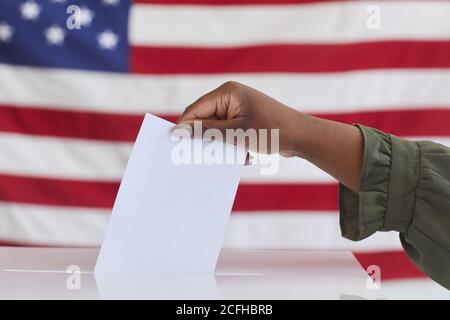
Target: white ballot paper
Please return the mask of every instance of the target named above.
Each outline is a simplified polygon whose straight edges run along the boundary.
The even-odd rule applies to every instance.
[[[174,124],[152,115],[146,114],[123,177],[95,268],[95,274],[103,273],[144,273],[156,275],[213,274],[236,192],[243,168],[246,154],[244,150],[217,140],[210,142],[201,139],[183,138],[175,142],[171,133]],[[219,147],[228,156],[233,153],[235,161],[211,163],[211,158],[201,161],[206,152],[211,155],[212,147]],[[191,163],[180,163],[180,154],[186,156],[190,152],[179,152],[188,149],[192,150]],[[184,149],[187,145],[192,146]]]

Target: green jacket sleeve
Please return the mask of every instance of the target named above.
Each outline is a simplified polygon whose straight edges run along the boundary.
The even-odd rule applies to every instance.
[[[450,148],[428,141],[413,142],[357,124],[364,137],[364,154],[358,194],[340,184],[340,223],[342,235],[346,238],[356,241],[363,239],[378,231],[399,231],[402,245],[408,256],[418,268],[438,283],[450,290]]]

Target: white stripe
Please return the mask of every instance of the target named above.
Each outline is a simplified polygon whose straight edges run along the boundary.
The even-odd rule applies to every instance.
[[[18,134],[0,133],[0,173],[4,173],[25,176],[47,177],[65,179],[104,181],[120,181],[133,144],[123,143],[114,143],[72,139],[43,137]],[[336,182],[333,178],[307,161],[299,158],[284,158],[277,156],[260,156],[265,160],[245,168],[242,182],[288,183],[309,182],[315,183],[328,182]],[[430,138],[426,138],[450,147],[450,138]],[[276,174],[264,175],[270,165]]]
[[[401,246],[397,233],[378,233],[363,241],[359,242],[353,242],[343,238],[341,235],[339,227],[339,217],[337,212],[319,212],[309,213],[305,211],[301,212],[268,212],[264,213],[250,212],[246,214],[241,212],[232,216],[226,233],[224,246],[231,248],[256,248],[260,249],[277,248],[297,248],[314,250],[329,249],[337,249],[357,251],[362,252],[367,251],[400,250]]]
[[[25,176],[31,176],[67,179],[108,181],[120,181],[132,147],[130,143],[113,143],[84,140],[57,138],[41,137],[28,135],[1,133],[0,139],[0,172]]]
[[[16,204],[12,203],[0,202],[0,241],[4,241],[54,245],[78,245],[87,246],[100,244],[109,218],[109,210],[102,210],[83,208],[66,208],[50,206],[40,206]]]
[[[57,109],[81,110],[143,114],[145,112],[177,114],[203,94],[215,88],[228,80],[238,80],[268,94],[286,104],[306,112],[340,112],[360,110],[370,110],[446,106],[450,106],[450,70],[445,69],[407,70],[377,70],[327,74],[254,74],[183,76],[134,76],[108,73],[9,66],[0,64],[0,104],[17,104]]]
[[[120,181],[122,177],[132,147],[132,143],[115,143],[73,139],[45,137],[8,133],[0,133],[0,172],[10,174],[25,176],[46,177],[62,179],[90,180],[101,181]],[[306,161],[298,158],[290,159],[267,155],[262,157],[259,163],[246,167],[244,171],[243,182],[332,182],[332,178],[324,172]],[[271,166],[279,171],[273,175],[262,175],[263,169]]]
[[[102,142],[89,140],[43,137],[10,133],[0,133],[0,172],[10,174],[25,176],[46,177],[62,179],[90,180],[101,181],[120,181],[122,177],[132,147],[132,143],[120,143]],[[313,165],[302,159],[288,159],[277,156],[261,156],[260,162],[254,165],[246,167],[244,171],[243,182],[299,182],[329,182],[333,181],[331,177]],[[269,166],[280,169],[273,175],[262,175],[262,171]]]
[[[266,43],[297,43],[301,42],[318,43],[340,43],[352,41],[367,41],[397,39],[450,39],[450,3],[445,1],[337,1],[328,3],[304,5],[210,6],[196,6],[134,5],[131,10],[130,29],[130,41],[134,44],[147,45],[194,46],[230,46]],[[367,22],[373,15],[366,13],[370,5],[377,5],[381,13],[381,29],[371,29],[367,28]]]
[[[245,182],[260,183],[296,183],[300,182],[305,183],[320,183],[337,182],[334,178],[311,163],[301,158],[284,158],[278,155],[257,155],[256,159],[257,163],[245,167],[243,176],[241,181]],[[408,137],[407,140],[419,141],[426,140],[435,142],[450,147],[450,137]],[[273,167],[275,174],[271,175],[265,175],[264,172]]]
[[[400,248],[398,237],[395,233],[382,233],[375,235],[363,242],[354,243],[344,239],[340,235],[337,212],[326,212],[318,213],[298,212],[282,213],[278,212],[268,213],[253,212],[248,214],[236,214],[232,215],[225,237],[224,248],[294,248],[317,249],[348,249],[361,251],[396,250]],[[16,242],[58,245],[97,245],[101,243],[108,219],[109,211],[90,209],[18,204],[0,202],[0,241],[5,240]]]

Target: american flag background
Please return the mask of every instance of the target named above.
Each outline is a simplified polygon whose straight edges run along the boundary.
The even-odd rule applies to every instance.
[[[124,168],[145,112],[151,112],[174,122],[187,105],[227,80],[236,80],[260,90],[288,105],[317,116],[349,123],[359,123],[411,139],[428,139],[450,146],[450,1],[225,0],[0,0],[0,245],[39,246],[98,246],[101,242]],[[246,167],[234,205],[224,244],[228,248],[287,248],[352,250],[362,266],[380,265],[383,287],[388,297],[450,297],[448,293],[423,275],[404,255],[397,233],[379,233],[362,242],[354,243],[342,238],[339,231],[337,181],[302,159],[281,159],[279,173],[264,177],[257,166]],[[80,29],[69,29],[66,23],[71,14],[66,11],[71,4],[80,7]],[[381,18],[379,28],[370,28],[370,20],[375,15]]]

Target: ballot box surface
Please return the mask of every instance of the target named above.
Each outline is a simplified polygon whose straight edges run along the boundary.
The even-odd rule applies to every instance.
[[[0,247],[0,299],[383,299],[382,290],[373,283],[365,271],[349,251],[260,250],[222,250],[214,275],[178,275],[168,276],[127,274],[95,277],[93,272],[99,249],[83,248],[36,248]]]

